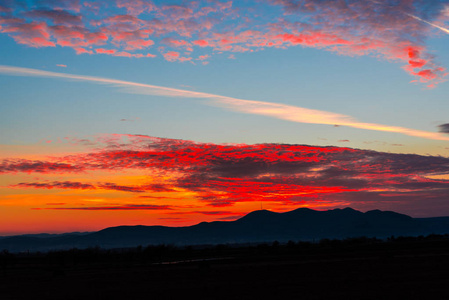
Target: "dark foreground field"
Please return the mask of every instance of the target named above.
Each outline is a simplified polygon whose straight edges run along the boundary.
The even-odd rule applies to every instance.
[[[229,246],[223,245],[198,248],[177,248],[166,246],[141,247],[133,249],[111,250],[94,249],[65,251],[40,254],[9,254],[4,252],[0,256],[0,299],[196,299],[383,299],[449,299],[449,238],[445,236],[430,236],[425,238],[401,238],[383,242],[364,238],[340,241],[325,240],[318,243],[290,243],[282,246],[277,243],[247,246]]]

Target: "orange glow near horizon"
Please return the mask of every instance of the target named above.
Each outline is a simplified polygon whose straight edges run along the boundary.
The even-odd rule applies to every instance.
[[[261,208],[281,212],[303,207],[315,209],[330,209],[350,206],[357,209],[367,209],[381,205],[387,209],[420,199],[437,200],[445,196],[449,184],[447,166],[449,162],[448,158],[401,154],[394,154],[348,148],[277,144],[238,145],[226,144],[220,145],[134,135],[106,135],[95,139],[76,143],[76,151],[69,153],[64,145],[53,148],[47,143],[38,151],[36,146],[30,147],[28,154],[24,145],[15,156],[5,156],[11,153],[5,150],[4,159],[0,160],[0,195],[2,210],[0,214],[0,236],[22,233],[92,231],[119,225],[149,225],[186,226],[205,221],[225,221],[234,220],[250,212]]]

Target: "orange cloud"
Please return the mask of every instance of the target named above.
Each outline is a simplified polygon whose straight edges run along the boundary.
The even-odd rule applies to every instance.
[[[180,193],[174,198],[185,197],[195,198],[215,207],[231,206],[241,202],[268,201],[275,203],[295,203],[295,201],[310,201],[332,197],[347,201],[355,201],[353,195],[363,194],[367,197],[391,197],[413,195],[437,199],[449,191],[449,182],[444,179],[432,179],[427,176],[434,174],[449,174],[449,162],[448,158],[401,154],[394,154],[337,147],[319,147],[299,145],[260,144],[254,145],[223,145],[199,143],[188,141],[165,139],[146,136],[116,135],[91,142],[102,146],[105,150],[83,154],[70,155],[47,161],[39,160],[3,160],[0,165],[0,173],[21,173],[63,174],[117,171],[138,170],[148,174],[141,185],[126,185],[118,183],[106,182],[48,181],[21,182],[10,187],[26,189],[43,189],[105,190],[129,193],[169,193],[153,199],[163,201],[167,195]],[[140,199],[151,199],[152,194],[147,196]]]
[[[436,216],[446,205],[449,188],[449,158],[440,157],[387,153],[339,147],[322,147],[286,144],[217,144],[159,138],[141,135],[117,135],[78,140],[88,148],[78,153],[41,157],[4,159],[0,161],[0,173],[8,176],[8,186],[0,187],[2,202],[2,217],[0,223],[3,232],[38,230],[60,227],[63,231],[83,228],[98,229],[119,224],[179,224],[169,217],[174,214],[183,215],[182,224],[191,224],[200,221],[239,216],[246,212],[262,207],[282,211],[301,206],[320,208],[350,206],[362,209],[379,208],[402,211],[404,207]]]

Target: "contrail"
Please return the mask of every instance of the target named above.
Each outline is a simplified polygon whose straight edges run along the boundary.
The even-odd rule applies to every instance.
[[[127,81],[97,77],[54,72],[34,69],[0,65],[0,73],[19,76],[27,76],[46,77],[68,79],[105,84],[121,87],[126,87],[125,92],[153,95],[159,95],[171,97],[199,98],[212,100],[211,104],[234,111],[249,114],[263,115],[283,120],[302,123],[337,125],[369,130],[399,133],[410,136],[419,137],[428,139],[449,141],[449,137],[439,133],[373,123],[367,123],[361,122],[350,116],[324,111],[311,109],[295,106],[276,103],[241,99],[206,93],[185,90]]]
[[[406,13],[405,14],[417,20],[421,21],[430,25],[441,30],[446,33],[449,34],[449,29],[442,27],[438,25],[432,23],[428,21],[422,19],[416,16]]]

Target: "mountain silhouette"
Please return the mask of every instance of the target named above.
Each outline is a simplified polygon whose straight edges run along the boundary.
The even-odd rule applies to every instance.
[[[254,211],[235,221],[224,221],[204,222],[188,227],[146,226],[122,226],[106,228],[97,232],[87,233],[77,233],[57,235],[25,235],[0,238],[0,250],[5,249],[9,251],[45,251],[62,249],[94,247],[98,246],[102,248],[118,248],[164,244],[168,244],[180,246],[189,245],[234,243],[249,243],[268,242],[276,240],[283,242],[290,240],[314,241],[326,238],[333,239],[339,239],[364,236],[369,237],[386,238],[392,236],[412,236],[449,233],[449,217],[427,218],[415,218],[402,214],[390,211],[372,210],[364,213],[350,208],[319,211],[306,208],[300,208],[289,212],[279,213],[263,210]]]

